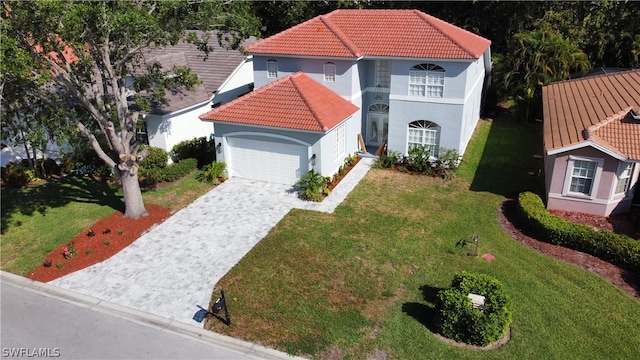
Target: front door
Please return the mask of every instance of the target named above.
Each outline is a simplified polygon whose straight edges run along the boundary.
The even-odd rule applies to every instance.
[[[388,130],[388,113],[368,113],[367,140],[367,144],[379,146],[380,145],[387,140]]]

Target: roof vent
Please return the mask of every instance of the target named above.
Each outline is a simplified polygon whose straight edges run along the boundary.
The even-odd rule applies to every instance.
[[[630,113],[633,118],[633,119],[638,120],[640,120],[640,114],[636,113],[632,108],[629,113]]]
[[[589,139],[589,130],[587,129],[583,129],[582,134],[582,135],[585,140]]]

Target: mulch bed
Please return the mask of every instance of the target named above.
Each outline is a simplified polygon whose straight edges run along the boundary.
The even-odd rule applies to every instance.
[[[517,203],[515,199],[505,199],[498,208],[498,222],[503,231],[524,245],[546,255],[556,258],[583,268],[596,274],[626,292],[640,302],[640,274],[625,270],[598,258],[581,252],[541,241],[527,234],[517,217]],[[610,220],[602,217],[592,217],[588,220],[586,215],[580,215],[583,222],[588,221],[590,225],[597,223],[600,227],[609,229],[614,228],[622,228],[628,231],[629,225],[619,223],[622,221],[619,217]],[[569,221],[573,215],[557,213],[560,216],[565,215]]]

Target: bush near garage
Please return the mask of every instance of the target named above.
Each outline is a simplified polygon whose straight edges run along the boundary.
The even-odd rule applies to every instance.
[[[606,230],[596,230],[587,226],[570,222],[558,216],[553,215],[548,212],[541,198],[536,194],[529,192],[522,192],[518,198],[518,208],[519,216],[524,222],[527,229],[542,240],[553,244],[562,246],[586,253],[631,271],[640,271],[640,242],[632,238]]]
[[[512,320],[511,298],[507,295],[501,282],[493,277],[483,274],[473,274],[463,271],[455,274],[449,289],[441,290],[438,294],[436,304],[436,325],[441,335],[456,341],[478,346],[486,346],[501,339],[506,335]],[[473,309],[471,300],[468,296],[469,293],[485,296],[485,303],[483,309]]]
[[[216,161],[215,143],[214,139],[208,139],[205,137],[200,137],[198,138],[194,138],[190,140],[186,140],[174,145],[171,151],[171,156],[174,161],[178,162],[184,159],[193,158],[197,159],[199,169],[215,161]]]

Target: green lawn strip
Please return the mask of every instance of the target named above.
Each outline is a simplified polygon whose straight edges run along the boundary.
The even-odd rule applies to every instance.
[[[1,269],[23,276],[33,271],[49,252],[74,238],[78,234],[88,230],[91,224],[122,209],[123,205],[120,186],[113,184],[109,184],[86,177],[71,177],[21,189],[2,188],[2,208]],[[184,180],[158,190],[145,191],[143,196],[145,203],[153,203],[175,210],[182,208],[212,188],[211,184],[197,182],[193,173]]]
[[[216,285],[228,294],[233,321],[230,327],[214,320],[206,325],[216,331],[277,348],[291,353],[327,357],[367,358],[380,350],[397,359],[496,358],[629,358],[638,352],[640,329],[640,305],[628,295],[589,272],[547,257],[525,247],[502,232],[497,222],[497,208],[505,194],[515,193],[519,183],[529,187],[541,187],[541,178],[524,172],[538,161],[531,156],[535,139],[528,132],[516,131],[517,124],[482,122],[456,179],[449,181],[372,169],[334,214],[324,214],[294,209],[246,256]],[[461,270],[490,274],[501,280],[515,302],[512,340],[503,348],[489,352],[478,352],[445,344],[433,336],[433,301],[438,290],[448,287],[454,273]],[[497,257],[491,262],[470,255],[455,246],[457,240],[479,234],[478,254],[491,253]],[[472,170],[493,166],[495,182],[477,179]],[[501,172],[489,161],[496,156],[510,169],[518,169],[514,175],[503,168]],[[484,141],[504,145],[485,148],[477,144]],[[498,141],[492,137],[505,135],[520,138]],[[520,160],[523,164],[507,166]]]

